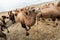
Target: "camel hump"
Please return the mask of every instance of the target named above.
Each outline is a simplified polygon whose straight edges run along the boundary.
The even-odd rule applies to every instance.
[[[59,8],[60,6],[60,0],[57,5]]]

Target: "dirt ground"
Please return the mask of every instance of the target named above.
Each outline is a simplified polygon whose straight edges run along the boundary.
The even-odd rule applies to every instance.
[[[49,20],[47,18],[46,21],[41,20],[37,23],[39,24],[37,25],[32,26],[32,27],[29,32],[31,34],[28,36],[26,36],[26,32],[24,28],[22,28],[19,22],[17,22],[14,24],[13,25],[11,21],[8,20],[10,19],[7,19],[6,24],[7,22],[7,26],[10,26],[8,28],[10,32],[8,34],[6,30],[4,31],[3,31],[7,36],[7,40],[60,40],[60,21],[55,21],[59,24],[55,27],[54,28],[55,24],[51,21],[47,21]],[[0,12],[0,17],[2,15],[6,15],[7,16],[8,15],[7,12],[2,12],[1,14]],[[46,25],[49,24],[51,25]],[[1,37],[0,39],[1,40]]]

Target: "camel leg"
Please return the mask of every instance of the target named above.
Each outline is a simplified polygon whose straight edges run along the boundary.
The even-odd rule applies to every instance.
[[[9,31],[7,27],[5,26],[7,25],[2,25],[2,31],[3,29],[3,28],[8,30],[7,31],[9,34]]]
[[[38,16],[36,19],[36,25],[38,25],[38,23],[40,20],[40,18]]]
[[[55,25],[58,26],[58,24],[59,23],[55,22]]]
[[[29,28],[30,31],[31,27],[31,25]]]
[[[26,36],[29,36],[29,32],[27,30],[26,32]]]
[[[39,15],[37,15],[36,18],[36,25],[38,25],[38,23],[40,20],[41,16]]]
[[[0,34],[0,37],[5,38],[3,39],[7,40],[7,37],[5,33],[1,33],[3,34]]]
[[[58,26],[58,23],[56,22],[56,26]],[[56,19],[56,21],[58,21],[60,19]]]
[[[35,26],[36,25],[38,25],[38,20],[37,18]],[[29,26],[29,28],[30,28],[30,27]]]
[[[9,32],[8,28],[6,28],[8,33],[9,33]]]
[[[24,23],[23,25],[22,23],[22,27],[25,28],[26,32],[26,36],[30,35],[29,34],[28,31],[29,31]]]
[[[9,31],[7,27],[6,27],[8,34],[9,32]]]
[[[38,15],[36,18],[36,24],[34,25],[38,25],[39,23],[38,22],[40,21],[40,17]]]
[[[56,27],[56,25],[59,25],[55,22],[56,20],[56,18],[52,18],[53,24],[56,24],[52,27]]]
[[[22,24],[22,27],[25,28],[26,31],[28,31],[28,30],[25,24]]]
[[[5,20],[1,21],[4,23],[5,26],[6,24]]]
[[[54,20],[53,23],[54,24],[53,27],[56,27],[55,22]]]

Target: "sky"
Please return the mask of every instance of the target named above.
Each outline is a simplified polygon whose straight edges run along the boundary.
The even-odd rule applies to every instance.
[[[54,1],[56,0],[0,0],[0,12],[12,10],[18,8],[22,8],[26,6],[37,4],[45,2]]]

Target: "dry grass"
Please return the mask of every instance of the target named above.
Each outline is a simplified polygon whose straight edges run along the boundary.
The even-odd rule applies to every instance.
[[[12,24],[11,21],[7,22],[7,26],[10,25],[8,28],[10,32],[11,33],[7,33],[5,29],[4,33],[6,33],[7,37],[8,40],[60,40],[60,21],[57,21],[58,25],[59,26],[53,27],[53,25],[54,25],[52,21],[49,22],[50,21],[47,21],[47,18],[46,21],[48,22],[42,21],[43,20],[39,21],[39,24],[37,25],[32,26],[31,30],[29,32],[30,34],[27,38],[25,31],[25,29],[21,27],[20,23],[16,22],[15,24]],[[3,13],[0,14],[1,15],[7,15],[7,12]],[[49,25],[47,25],[47,23],[51,24]]]

